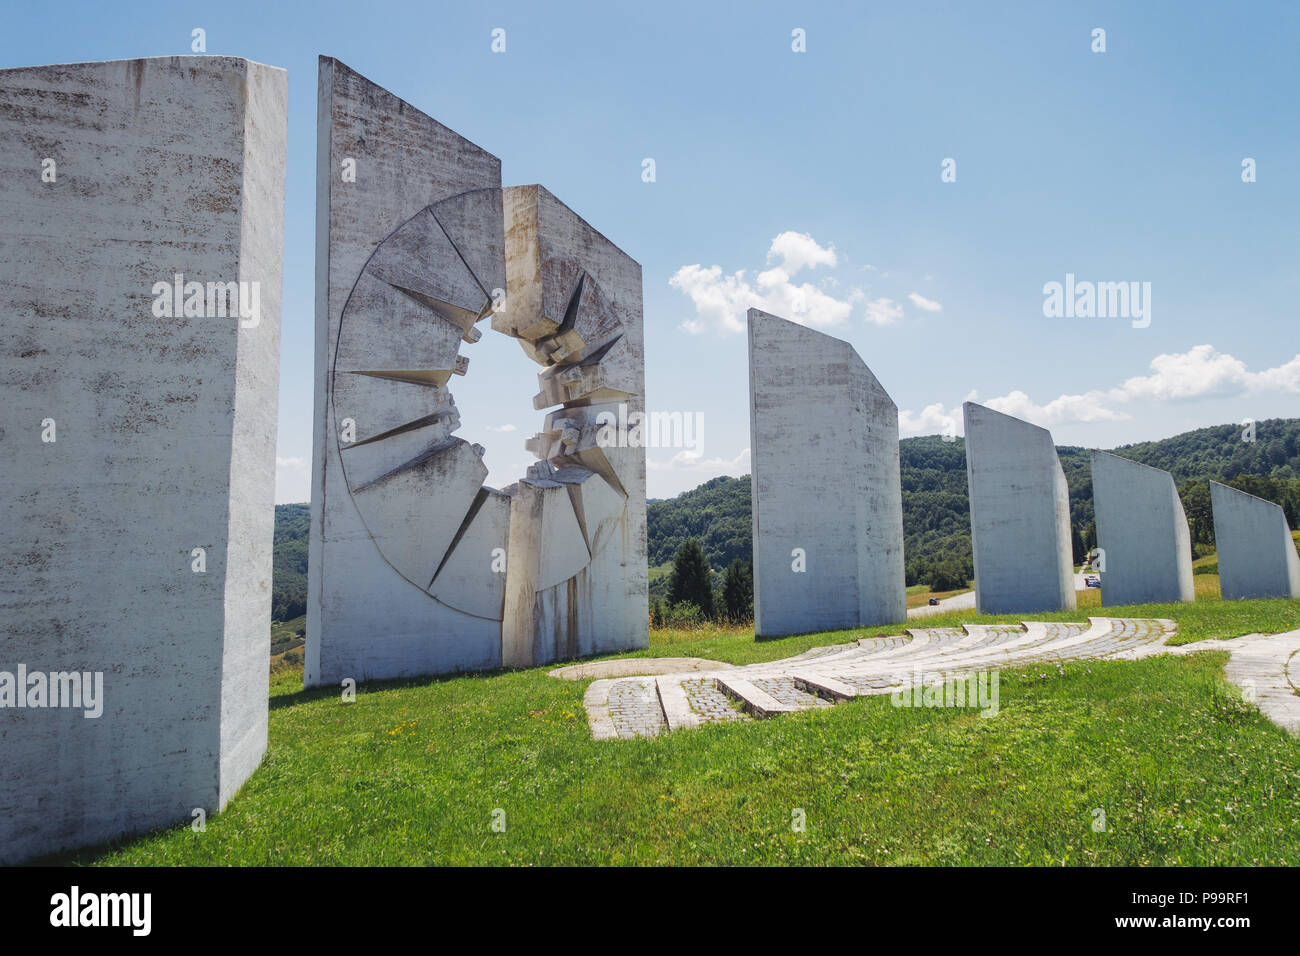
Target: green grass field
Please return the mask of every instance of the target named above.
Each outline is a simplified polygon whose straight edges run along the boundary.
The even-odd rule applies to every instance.
[[[1003,672],[998,716],[985,720],[969,710],[896,708],[883,696],[771,720],[711,726],[647,740],[593,742],[581,703],[586,683],[551,679],[544,669],[361,686],[356,703],[343,704],[335,690],[302,691],[300,669],[273,676],[267,759],[223,813],[210,817],[204,834],[182,826],[114,848],[83,852],[74,862],[114,865],[669,864],[1300,864],[1300,743],[1261,717],[1221,676],[1225,652],[1128,662],[1090,662]],[[1174,617],[1188,638],[1300,627],[1300,601],[1209,602],[1110,610],[1108,614]],[[843,642],[861,631],[755,642],[751,630],[717,628],[690,632],[655,631],[647,656],[697,655],[739,663],[783,657],[816,644]],[[978,618],[967,612],[925,620],[926,627]],[[1092,829],[1099,810],[1105,813],[1106,832]],[[1078,612],[1034,618],[1082,619]],[[791,828],[802,810],[806,830]]]

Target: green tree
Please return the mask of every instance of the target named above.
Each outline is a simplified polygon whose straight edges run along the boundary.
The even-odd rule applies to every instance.
[[[722,594],[727,616],[732,621],[743,621],[753,617],[753,590],[752,571],[748,563],[735,558],[729,566],[725,574],[722,589]]]
[[[668,600],[670,605],[689,603],[694,605],[706,615],[712,616],[714,601],[710,570],[698,541],[690,537],[679,547],[674,558],[674,565],[671,575]]]

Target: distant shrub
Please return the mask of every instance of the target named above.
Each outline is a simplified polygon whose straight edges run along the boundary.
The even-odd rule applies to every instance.
[[[703,626],[705,622],[705,617],[696,604],[689,602],[684,602],[669,606],[665,616],[666,627],[678,629],[697,629]]]

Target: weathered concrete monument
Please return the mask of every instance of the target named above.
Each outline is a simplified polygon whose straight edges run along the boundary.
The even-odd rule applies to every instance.
[[[1101,576],[1103,606],[1193,601],[1194,593],[1190,532],[1173,477],[1167,472],[1101,450],[1091,451],[1093,494],[1098,546],[1104,554]]]
[[[1211,480],[1210,486],[1221,594],[1224,600],[1248,598],[1300,597],[1300,562],[1283,509],[1277,504]]]
[[[1070,527],[1068,488],[1049,430],[968,401],[963,407],[976,598],[979,613],[1013,613],[1073,609],[1076,605]]]
[[[750,382],[755,631],[760,637],[892,623],[906,618],[906,604],[897,408],[851,344],[759,310],[748,311]]]
[[[567,657],[643,647],[648,643],[644,450],[634,425],[645,406],[640,267],[540,186],[501,188],[499,160],[332,58],[321,57],[318,114],[316,392],[306,669],[308,685],[536,664]],[[554,410],[529,446],[539,460],[519,483],[502,490],[484,487],[483,449],[453,435],[461,423],[448,384],[470,364],[458,347],[480,340],[479,322],[491,316],[492,329],[513,336],[542,369],[535,407]]]
[[[0,552],[0,863],[9,863],[170,825],[222,808],[262,759],[267,739],[267,700],[286,131],[287,83],[284,71],[237,58],[187,56],[0,70],[0,447]]]

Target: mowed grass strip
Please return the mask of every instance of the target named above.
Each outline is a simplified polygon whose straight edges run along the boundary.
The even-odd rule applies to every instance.
[[[204,834],[182,827],[78,858],[78,862],[133,865],[708,864],[1300,864],[1300,743],[1257,714],[1221,676],[1226,653],[1213,651],[1191,656],[1033,667],[1001,674],[999,715],[986,719],[967,709],[895,708],[887,695],[764,721],[719,725],[643,740],[594,742],[580,702],[586,684],[550,678],[541,670],[362,686],[355,703],[343,704],[334,690],[301,691],[289,676],[273,683],[269,750],[264,763],[222,814],[210,817]],[[1093,830],[1103,812],[1106,831]]]

